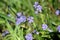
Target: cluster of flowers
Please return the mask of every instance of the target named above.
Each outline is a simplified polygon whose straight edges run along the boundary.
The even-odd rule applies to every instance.
[[[29,33],[25,35],[25,39],[28,40],[33,40],[34,39],[32,33],[34,33],[38,35],[39,33],[39,32],[35,30],[31,33]]]
[[[42,29],[44,30],[48,30],[49,32],[53,32],[53,30],[49,29],[47,24],[42,24]],[[30,34],[26,34],[25,38],[27,39],[25,40],[33,40],[33,38],[32,33],[28,33]],[[58,32],[60,32],[60,24],[57,28]],[[40,33],[35,30],[33,32],[34,33],[38,34]]]
[[[49,32],[53,32],[53,30],[49,29],[47,25],[48,24],[42,24],[42,29],[45,30],[47,29]],[[58,25],[57,28],[58,32],[60,32],[60,25]]]
[[[20,12],[18,14],[17,12],[16,24],[17,25],[18,25],[24,22],[28,21],[28,23],[30,23],[34,22],[34,18],[31,16],[28,17],[28,18],[25,16]],[[42,6],[38,4],[40,3],[36,2],[35,3],[34,5],[33,5],[35,9],[35,13],[38,14],[38,12],[42,12]],[[42,24],[42,29],[44,30],[48,30],[49,32],[53,32],[53,30],[49,29],[47,24]],[[30,34],[26,34],[25,38],[27,39],[25,40],[33,40],[33,38],[32,33],[28,33]],[[59,15],[60,14],[60,10],[56,10],[55,14],[56,12],[56,15]],[[58,32],[60,32],[60,24],[57,28]],[[35,30],[33,32],[34,33],[38,34],[40,33]],[[9,16],[10,16],[10,15],[9,14]]]
[[[16,24],[17,25],[22,24],[20,23],[28,21],[28,23],[32,23],[34,18],[31,16],[30,15],[27,19],[27,17],[23,15],[22,14],[20,11],[18,14],[17,12]]]
[[[35,2],[33,6],[34,6],[35,10],[35,13],[38,14],[40,12],[42,12],[42,6],[38,4],[40,3],[36,2]]]

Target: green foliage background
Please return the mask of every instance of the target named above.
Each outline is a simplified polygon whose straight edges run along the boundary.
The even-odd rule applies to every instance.
[[[60,9],[60,0],[0,0],[0,28],[2,28],[2,31],[7,30],[11,33],[10,34],[4,37],[3,38],[0,32],[0,40],[25,40],[24,35],[28,33],[31,33],[35,28],[38,32],[39,30],[39,33],[43,34],[41,36],[40,34],[38,35],[34,34],[33,37],[34,35],[34,39],[39,40],[44,40],[45,37],[50,39],[51,40],[50,34],[48,33],[51,33],[46,30],[47,31],[43,31],[41,26],[43,22],[44,23],[48,24],[49,28],[51,28],[54,32],[58,31],[56,29],[59,24],[60,26],[60,15],[58,16],[57,17],[55,13],[56,9]],[[15,22],[16,14],[19,12],[23,12],[26,17],[29,16],[33,16],[34,18],[34,23],[33,23],[29,26],[30,25],[25,25],[28,23],[24,24],[26,23],[22,23],[22,24],[18,26],[15,24],[16,20]],[[34,7],[33,9],[34,2],[37,2],[35,1],[40,2],[38,3],[42,6],[43,10],[41,14],[40,12],[37,16],[34,12]],[[11,17],[8,17],[7,15],[8,13],[11,14]],[[12,22],[13,23],[9,23],[8,20]],[[21,25],[22,27],[23,28],[20,27]],[[27,30],[24,30],[25,29]],[[59,37],[60,37],[60,36],[59,35]]]

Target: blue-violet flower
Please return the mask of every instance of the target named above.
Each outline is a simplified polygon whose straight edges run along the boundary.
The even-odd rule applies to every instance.
[[[56,10],[55,14],[58,15],[60,14],[60,10]]]
[[[30,33],[25,36],[26,40],[33,40],[32,34]]]
[[[20,18],[16,18],[16,25],[22,24],[21,23],[26,21],[26,16],[21,16]]]
[[[36,2],[35,3],[34,5],[33,5],[35,9],[35,13],[38,14],[38,12],[42,12],[42,6],[38,4],[40,3]]]
[[[48,28],[47,24],[42,24],[42,29],[45,30]]]

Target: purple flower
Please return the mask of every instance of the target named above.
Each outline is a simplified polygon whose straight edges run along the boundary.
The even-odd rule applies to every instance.
[[[56,10],[55,14],[58,15],[60,14],[60,11],[58,10]]]
[[[16,19],[16,25],[22,24],[21,23],[26,21],[26,16],[21,16],[21,17]]]
[[[40,3],[36,2],[35,2],[33,6],[35,7],[33,8],[37,8],[37,5]]]
[[[57,28],[58,32],[60,32],[60,24]]]
[[[42,6],[38,5],[36,9],[37,11],[42,12]]]
[[[35,19],[31,16],[27,18],[28,22],[31,23],[35,21],[32,19]]]
[[[33,40],[32,34],[30,33],[25,36],[26,40]]]
[[[42,6],[38,4],[40,3],[36,2],[35,3],[34,5],[33,5],[36,11],[34,12],[37,14],[39,13],[37,12],[42,12]]]
[[[40,3],[36,2],[35,1],[34,5],[38,5]]]
[[[42,29],[45,30],[48,28],[47,24],[42,24]]]

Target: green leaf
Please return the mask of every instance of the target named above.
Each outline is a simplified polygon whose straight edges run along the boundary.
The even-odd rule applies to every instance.
[[[15,20],[9,17],[4,14],[0,13],[0,16],[4,18],[13,22],[14,24],[15,22]]]
[[[5,19],[4,21],[1,17],[0,19],[0,24],[5,23]]]
[[[46,37],[50,38],[50,36],[48,35],[43,35],[40,37]]]
[[[13,31],[12,27],[8,22],[6,19],[6,24],[7,28],[12,35]]]

